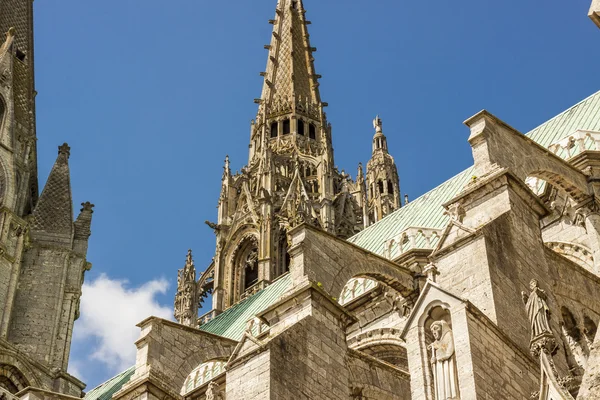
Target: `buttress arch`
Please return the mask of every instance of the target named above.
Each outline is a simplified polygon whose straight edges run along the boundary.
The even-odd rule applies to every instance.
[[[529,177],[541,178],[556,187],[563,190],[578,203],[582,203],[590,199],[590,191],[587,178],[583,172],[519,132],[488,112],[484,110],[464,122],[471,130],[469,141],[472,148],[477,178],[483,177],[499,169],[507,169],[515,176],[524,182]]]

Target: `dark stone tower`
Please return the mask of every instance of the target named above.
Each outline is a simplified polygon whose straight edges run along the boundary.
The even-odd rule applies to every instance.
[[[66,144],[60,145],[58,157],[42,193],[38,194],[35,105],[33,29],[33,0],[1,0],[0,5],[0,32],[6,32],[6,38],[0,49],[0,390],[13,394],[27,387],[79,397],[85,385],[67,373],[73,325],[79,314],[79,302],[84,273],[92,266],[85,260],[90,232],[93,204],[84,203],[78,218],[74,221],[69,166],[70,147]]]

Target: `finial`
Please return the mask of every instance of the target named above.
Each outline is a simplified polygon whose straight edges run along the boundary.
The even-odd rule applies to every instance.
[[[15,36],[16,36],[16,31],[15,27],[10,27],[6,34],[7,40]]]
[[[373,121],[373,125],[376,130],[376,133],[382,133],[382,121],[378,114],[375,119]]]
[[[409,198],[408,194],[404,194],[406,195],[404,197],[405,205],[409,204]]]
[[[90,202],[81,203],[81,205],[82,207],[80,211],[82,212],[87,211],[91,213],[93,213],[93,208],[96,206]]]
[[[188,267],[193,266],[192,251],[193,250],[189,249],[187,254],[186,261],[186,267]]]
[[[68,157],[70,156],[70,148],[68,144],[67,143],[63,143],[62,145],[58,147],[58,153],[59,155],[64,154]]]
[[[228,155],[226,155],[225,162],[225,167],[224,165],[225,170],[229,171],[230,169],[230,160]]]
[[[6,39],[0,50],[5,51],[10,47],[13,42],[16,35],[16,31],[14,27],[11,27],[6,33]]]

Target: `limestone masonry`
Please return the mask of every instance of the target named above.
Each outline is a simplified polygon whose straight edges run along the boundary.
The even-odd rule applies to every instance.
[[[241,172],[233,175],[226,157],[216,222],[206,221],[216,234],[215,256],[205,270],[198,274],[191,249],[178,275],[174,322],[151,317],[141,322],[135,366],[84,394],[85,383],[66,373],[74,321],[78,318],[83,276],[92,265],[85,260],[94,205],[85,202],[74,221],[68,162],[71,148],[63,144],[42,193],[38,195],[34,85],[32,0],[0,0],[0,31],[7,33],[0,58],[0,399],[45,400],[84,398],[88,400],[379,399],[403,400],[496,399],[600,399],[600,167],[600,91],[524,135],[485,110],[466,120],[475,165],[414,201],[402,200],[398,170],[389,150],[381,118],[375,117],[372,156],[364,168],[361,163],[355,180],[335,166],[331,126],[321,99],[303,0],[278,0],[266,67],[256,118],[251,123],[249,160]],[[594,0],[588,16],[600,27],[600,2]],[[200,304],[210,297],[212,310],[199,317]]]

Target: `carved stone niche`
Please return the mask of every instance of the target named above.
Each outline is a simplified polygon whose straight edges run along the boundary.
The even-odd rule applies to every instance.
[[[404,329],[400,336],[406,343],[409,370],[411,378],[411,388],[417,388],[413,391],[411,399],[420,400],[455,400],[463,398],[478,398],[473,374],[474,367],[471,349],[464,344],[469,336],[467,303],[463,300],[448,292],[432,282],[428,281],[415,304],[412,313],[408,318]]]

